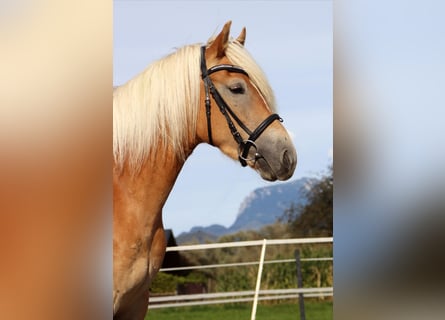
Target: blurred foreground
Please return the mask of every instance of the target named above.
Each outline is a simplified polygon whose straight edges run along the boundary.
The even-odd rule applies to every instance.
[[[444,98],[445,45],[443,39],[445,24],[440,14],[445,8],[444,3],[437,1],[340,1],[335,2],[334,19],[335,23],[334,82],[334,285],[335,298],[334,311],[335,319],[443,319],[445,291],[445,253],[444,247],[445,205],[445,151],[443,126],[445,113]]]

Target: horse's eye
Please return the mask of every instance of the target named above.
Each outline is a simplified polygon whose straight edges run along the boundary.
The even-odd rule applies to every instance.
[[[229,86],[229,90],[234,94],[243,94],[245,93],[245,89],[244,88],[241,84],[236,84],[238,85],[234,85],[230,87]]]

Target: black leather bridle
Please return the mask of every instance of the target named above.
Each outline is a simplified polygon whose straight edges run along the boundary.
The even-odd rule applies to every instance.
[[[247,165],[247,161],[255,161],[264,157],[260,153],[259,155],[255,141],[273,121],[277,120],[283,123],[283,119],[277,114],[272,114],[265,119],[253,132],[241,121],[227,104],[217,90],[209,76],[211,74],[222,70],[226,70],[230,72],[241,73],[248,76],[247,72],[241,68],[237,66],[225,64],[216,65],[208,69],[206,65],[205,54],[206,46],[201,46],[201,74],[204,84],[206,97],[205,99],[207,123],[209,143],[213,145],[211,125],[211,108],[209,91],[218,106],[221,113],[225,116],[227,123],[235,141],[239,144],[239,161],[243,167]],[[249,136],[247,140],[244,140],[234,124],[232,118]],[[253,158],[248,158],[249,151],[251,147],[255,147],[255,154]]]

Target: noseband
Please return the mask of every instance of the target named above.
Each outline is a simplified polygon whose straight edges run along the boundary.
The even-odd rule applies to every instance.
[[[213,144],[211,125],[211,108],[209,91],[218,106],[220,111],[225,117],[230,130],[234,139],[237,143],[239,147],[239,161],[243,167],[247,165],[247,161],[255,161],[264,157],[257,151],[257,147],[255,143],[256,139],[262,134],[273,121],[277,120],[283,123],[283,119],[277,114],[272,114],[265,119],[253,132],[241,121],[227,104],[217,90],[209,76],[212,73],[224,70],[231,72],[240,73],[244,74],[248,76],[247,72],[238,66],[223,64],[214,66],[208,69],[206,65],[205,54],[206,46],[201,46],[201,74],[204,84],[206,97],[205,99],[207,123],[209,142],[212,146]],[[232,118],[249,136],[247,140],[244,140],[234,124]],[[248,158],[249,151],[251,147],[255,147],[255,156],[252,158]]]

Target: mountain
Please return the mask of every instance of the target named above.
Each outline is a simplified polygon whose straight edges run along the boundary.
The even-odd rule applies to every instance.
[[[190,230],[192,231],[188,232],[185,232],[181,233],[177,238],[176,236],[176,241],[179,245],[184,244],[192,244],[209,243],[213,243],[217,241],[219,237],[220,236],[213,235],[201,230],[195,231]],[[203,226],[202,229],[206,229]]]
[[[274,223],[278,218],[282,216],[285,209],[289,208],[292,203],[296,205],[304,204],[306,202],[305,193],[316,180],[312,178],[302,178],[290,182],[273,185],[256,189],[247,196],[241,204],[236,220],[229,228],[216,224],[206,227],[198,226],[193,228],[188,232],[181,233],[177,238],[177,243],[185,243],[196,242],[201,243],[214,241],[218,238],[223,235],[234,233],[243,230],[257,230],[266,225]]]

